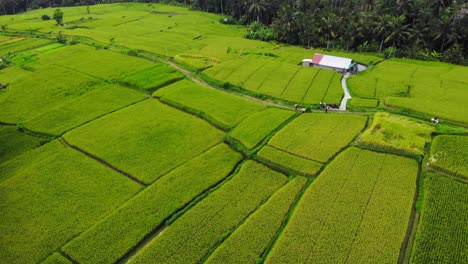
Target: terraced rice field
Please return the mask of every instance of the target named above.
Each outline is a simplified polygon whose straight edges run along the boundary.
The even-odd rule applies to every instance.
[[[398,261],[401,244],[405,238],[411,210],[412,202],[416,189],[416,180],[418,169],[416,162],[411,159],[354,148],[350,148],[339,155],[321,174],[306,191],[286,228],[268,256],[266,263],[302,263],[306,262],[321,263],[365,263],[369,262],[388,263],[394,263]]]
[[[411,263],[463,263],[466,259],[468,252],[466,245],[466,238],[468,235],[468,229],[466,228],[468,204],[468,193],[466,183],[447,178],[441,175],[431,173],[426,175],[424,180],[425,194],[423,208],[417,231],[415,244],[412,252]]]
[[[0,262],[5,263],[332,263],[398,263],[405,259],[413,263],[464,263],[466,252],[467,157],[466,112],[463,107],[466,93],[466,67],[443,64],[391,59],[349,79],[352,94],[351,108],[360,112],[320,113],[313,106],[321,102],[339,103],[343,94],[340,84],[341,75],[329,70],[297,66],[302,59],[312,57],[315,52],[348,57],[368,65],[383,59],[372,55],[311,49],[244,39],[245,26],[219,24],[221,16],[161,4],[117,3],[91,6],[89,15],[84,6],[64,8],[66,26],[56,27],[55,22],[39,19],[44,14],[52,14],[54,9],[33,10],[16,16],[0,16],[0,24],[8,24],[8,30],[0,32],[0,55],[9,65],[0,70],[0,83],[9,85],[0,92]],[[69,45],[55,42],[59,29],[64,38],[81,44]],[[308,106],[312,114],[293,110],[295,103]],[[438,115],[443,124],[429,124],[427,115]],[[388,113],[387,108],[404,107],[400,115]]]
[[[431,149],[431,155],[428,161],[428,165],[432,167],[457,176],[468,178],[467,155],[468,157],[468,137],[464,136],[452,136],[442,135],[434,138],[434,140]]]

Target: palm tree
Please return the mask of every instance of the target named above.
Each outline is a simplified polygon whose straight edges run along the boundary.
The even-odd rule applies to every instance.
[[[393,47],[399,47],[402,41],[404,41],[409,37],[410,33],[409,29],[410,25],[409,24],[405,24],[405,17],[406,16],[403,15],[399,16],[392,16],[388,22],[388,26],[389,32],[386,38],[385,39],[385,43],[391,42],[393,43]]]
[[[440,40],[441,42],[440,51],[441,53],[444,49],[445,45],[453,41],[456,37],[454,33],[454,19],[448,13],[444,13],[438,20],[438,23],[436,27],[435,35],[433,39],[436,40]]]
[[[385,14],[385,15],[377,17],[377,21],[375,23],[374,33],[379,37],[380,37],[380,42],[379,51],[382,52],[384,41],[388,34],[388,27],[391,16],[387,14]]]
[[[260,22],[260,17],[261,13],[265,11],[268,4],[264,1],[266,0],[250,0],[250,2],[249,13],[253,14],[254,18],[255,16],[257,20],[257,22]]]
[[[336,37],[337,30],[337,26],[340,22],[342,18],[338,17],[335,13],[330,12],[326,17],[322,17],[323,27],[324,30],[327,37],[327,49],[329,48],[330,44],[331,41],[334,47],[334,40]]]

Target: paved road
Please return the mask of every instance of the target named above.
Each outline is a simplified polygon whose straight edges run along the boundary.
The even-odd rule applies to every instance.
[[[342,82],[341,82],[344,93],[344,96],[341,102],[339,109],[341,111],[346,111],[346,109],[347,101],[352,98],[350,94],[346,83],[347,79],[350,75],[349,74],[345,74],[342,79]]]

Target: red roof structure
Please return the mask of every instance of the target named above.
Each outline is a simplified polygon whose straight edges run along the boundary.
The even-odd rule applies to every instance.
[[[321,60],[322,60],[323,56],[322,54],[314,54],[314,56],[312,60],[312,63],[316,65],[319,65]]]

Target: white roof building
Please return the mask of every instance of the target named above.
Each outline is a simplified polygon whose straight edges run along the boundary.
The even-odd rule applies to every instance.
[[[327,68],[339,71],[347,70],[351,69],[354,65],[352,59],[348,58],[338,57],[329,55],[315,54],[313,58],[314,59],[304,59],[301,63],[305,66],[314,66],[323,68]]]

